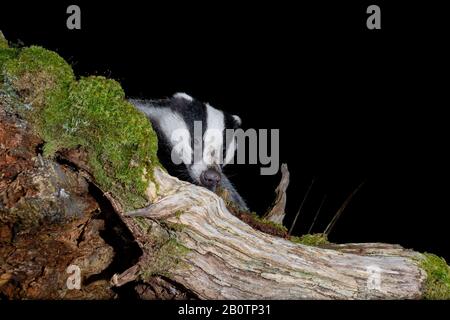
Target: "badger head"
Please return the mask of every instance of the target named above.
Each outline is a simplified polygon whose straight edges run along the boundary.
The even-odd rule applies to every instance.
[[[214,191],[224,177],[221,169],[233,160],[237,147],[236,139],[233,131],[241,126],[241,121],[239,117],[214,108],[210,104],[201,102],[184,93],[177,93],[171,98],[162,101],[154,102],[150,105],[134,104],[149,117],[158,135],[160,143],[159,147],[162,154],[158,154],[162,158],[169,159],[175,165],[177,172],[187,172],[188,177],[180,177]],[[167,161],[162,164],[168,165]]]

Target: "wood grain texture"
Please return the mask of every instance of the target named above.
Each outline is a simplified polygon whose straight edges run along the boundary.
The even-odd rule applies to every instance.
[[[155,181],[159,188],[151,192],[156,195],[154,205],[127,214],[123,218],[131,227],[132,232],[139,233],[136,238],[143,239],[142,230],[136,227],[136,216],[143,216],[153,224],[163,227],[168,225],[177,227],[168,231],[170,237],[186,250],[176,258],[178,262],[169,264],[165,275],[202,299],[417,299],[422,297],[422,285],[426,276],[425,272],[418,267],[419,254],[396,245],[390,245],[373,243],[363,244],[331,245],[327,247],[315,247],[299,244],[255,230],[231,214],[227,209],[222,199],[206,189],[180,181],[157,168],[154,174]],[[147,257],[155,257],[154,246],[150,246],[141,240],[139,244],[147,255],[140,260],[141,270],[155,261]],[[115,284],[121,284],[121,278],[129,277],[131,271],[136,279],[139,273],[134,269],[115,276]]]
[[[275,191],[276,197],[272,206],[270,210],[264,215],[264,219],[271,221],[275,223],[282,224],[285,216],[285,212],[287,200],[286,192],[289,185],[290,178],[290,174],[288,170],[287,164],[282,164],[281,168],[281,172],[282,176],[279,184]]]

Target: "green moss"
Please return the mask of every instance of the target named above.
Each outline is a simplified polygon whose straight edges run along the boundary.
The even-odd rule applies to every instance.
[[[444,259],[437,256],[433,254],[428,253],[424,253],[424,258],[421,262],[421,267],[425,270],[427,274],[427,278],[425,282],[424,293],[424,299],[437,300],[450,300],[450,268]]]
[[[281,224],[276,223],[265,219],[259,216],[257,213],[254,212],[250,213],[250,214],[255,221],[259,223],[263,224],[271,228],[279,231],[282,233],[287,232],[287,228]]]
[[[10,47],[8,45],[8,42],[1,31],[0,32],[0,49],[6,48]]]
[[[144,217],[134,217],[133,219],[135,223],[139,226],[144,233],[150,233],[152,229],[152,225],[150,221]]]
[[[175,216],[178,220],[180,218],[183,212],[184,211],[178,210],[175,212]]]
[[[100,77],[87,77],[72,84],[66,100],[48,105],[43,114],[45,124],[42,129],[44,140],[48,142],[44,149],[47,156],[62,148],[70,148],[81,146],[86,149],[89,155],[89,165],[94,175],[96,182],[105,190],[109,190],[119,197],[126,206],[130,209],[144,206],[147,202],[145,193],[154,165],[158,163],[156,154],[157,148],[157,138],[147,118],[125,99],[124,93],[120,85],[116,81]]]
[[[179,226],[177,224],[165,222],[158,222],[148,219],[143,218],[141,222],[140,227],[147,233],[145,245],[149,247],[149,251],[152,252],[152,255],[148,255],[141,269],[140,276],[145,280],[157,275],[168,275],[172,271],[187,266],[183,260],[183,257],[191,251],[191,250],[178,241],[176,230]]]
[[[167,221],[163,223],[164,227],[165,227],[169,230],[176,232],[181,232],[185,229],[185,225],[181,223],[177,223],[167,222]]]
[[[16,57],[18,54],[19,50],[14,48],[1,48],[0,46],[0,82],[4,81],[3,80],[3,66],[7,61],[12,59]]]
[[[37,46],[21,49],[16,59],[8,59],[3,65],[2,72],[5,84],[11,87],[17,94],[25,105],[35,108],[29,115],[29,120],[33,120],[42,107],[46,105],[55,103],[65,99],[68,87],[74,82],[75,78],[71,67],[56,53]]]
[[[47,157],[51,157],[58,151],[64,149],[79,148],[86,152],[88,164],[97,184],[104,190],[112,193],[123,204],[125,211],[142,207],[147,204],[146,187],[152,178],[153,166],[159,165],[156,154],[157,150],[157,138],[147,118],[125,99],[125,95],[118,82],[102,77],[87,77],[76,81],[71,67],[58,54],[40,47],[33,46],[21,50],[14,59],[14,50],[4,54],[2,73],[4,80],[3,92],[13,93],[20,102],[17,111],[31,122],[45,142],[44,153]]]
[[[317,233],[315,234],[306,234],[300,237],[290,236],[290,241],[297,243],[298,243],[311,246],[318,246],[322,245],[329,244],[329,242],[327,238],[327,235],[322,233]]]
[[[164,242],[159,249],[155,250],[155,254],[151,261],[146,264],[146,266],[141,273],[141,277],[146,280],[153,276],[160,275],[168,275],[175,267],[179,267],[182,262],[182,257],[189,253],[191,250],[180,243],[173,237]]]

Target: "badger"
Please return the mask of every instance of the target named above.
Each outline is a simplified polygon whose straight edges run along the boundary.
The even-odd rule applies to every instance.
[[[248,210],[246,203],[236,190],[223,171],[223,167],[231,162],[237,150],[236,138],[227,139],[227,129],[238,129],[242,123],[239,116],[233,115],[213,107],[208,103],[204,103],[185,93],[175,93],[172,97],[155,100],[128,99],[134,106],[145,114],[150,121],[158,137],[158,156],[161,162],[170,174],[184,180],[206,188],[214,192],[219,188],[226,191],[230,200],[239,208],[244,211]]]

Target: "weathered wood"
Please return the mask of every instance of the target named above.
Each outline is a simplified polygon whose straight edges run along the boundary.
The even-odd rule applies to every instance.
[[[100,77],[83,78],[77,82],[69,65],[55,53],[37,47],[9,51],[3,74],[6,81],[0,84],[0,153],[0,296],[10,298],[58,299],[63,298],[111,298],[116,296],[105,279],[117,272],[110,281],[117,287],[136,280],[135,285],[143,298],[262,299],[377,299],[450,298],[450,270],[445,261],[435,256],[419,254],[396,246],[380,244],[361,244],[309,246],[288,241],[285,228],[270,235],[256,230],[236,217],[243,217],[242,212],[232,215],[221,198],[207,190],[176,179],[161,169],[156,158],[156,135],[145,117],[139,113],[122,97],[126,95],[117,83]],[[73,264],[81,267],[79,280],[85,280],[80,291],[75,292],[67,286],[67,267]],[[122,246],[115,241],[105,242],[111,237],[128,247],[136,242],[141,249],[129,260],[120,254]],[[267,221],[252,216],[260,230],[277,229],[277,224],[265,225]],[[81,130],[78,125],[66,127],[63,123],[74,119],[90,125]],[[126,214],[123,209],[140,207],[152,202],[150,207]],[[46,132],[44,141],[34,136],[36,132]],[[281,191],[278,215],[285,200]],[[104,238],[100,231],[104,229],[112,232]],[[0,36],[1,45],[8,48],[7,41]],[[106,204],[99,191],[103,193],[112,205]],[[117,212],[126,226],[119,222],[113,211]],[[118,268],[119,259],[128,263]],[[86,183],[85,178],[100,189]],[[48,157],[41,157],[41,148]]]
[[[106,269],[114,258],[115,254],[113,248],[100,236],[105,227],[105,220],[96,218],[99,206],[95,199],[89,192],[89,187],[86,181],[70,168],[43,157],[37,152],[42,142],[24,120],[11,113],[7,113],[0,97],[0,299],[113,299],[116,295],[106,279],[99,279],[82,285],[79,290],[72,290],[67,285],[68,278],[71,274],[67,272],[69,265],[77,266],[82,270],[80,277],[84,281]]]
[[[399,246],[376,244],[332,245],[328,249],[302,245],[257,231],[230,214],[222,200],[214,194],[203,188],[180,181],[159,169],[155,169],[154,178],[160,189],[152,191],[157,194],[155,203],[147,208],[128,213],[124,220],[131,224],[135,224],[136,216],[145,216],[152,224],[178,226],[170,231],[170,236],[179,245],[186,249],[176,257],[177,263],[169,263],[166,276],[180,284],[202,299],[416,299],[422,297],[422,285],[427,274],[419,267],[415,259],[416,254]],[[115,283],[119,284],[132,273],[137,277],[138,271],[134,269],[115,277]],[[148,267],[146,257],[140,260],[140,269]],[[151,255],[156,256],[144,245],[142,249]]]
[[[270,210],[265,214],[263,218],[267,220],[275,223],[282,224],[285,216],[285,212],[287,199],[286,193],[290,178],[290,174],[288,170],[287,164],[282,164],[281,168],[281,172],[282,176],[279,184],[275,191],[276,197],[272,206]]]

